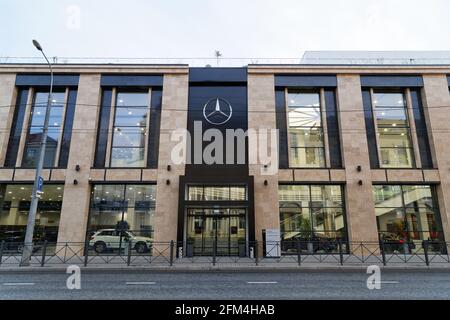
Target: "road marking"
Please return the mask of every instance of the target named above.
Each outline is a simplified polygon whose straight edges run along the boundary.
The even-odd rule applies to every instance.
[[[35,285],[35,283],[3,283],[4,286],[30,286]]]
[[[279,282],[273,281],[247,281],[248,284],[276,284]]]
[[[126,285],[151,285],[155,284],[155,282],[126,282]]]

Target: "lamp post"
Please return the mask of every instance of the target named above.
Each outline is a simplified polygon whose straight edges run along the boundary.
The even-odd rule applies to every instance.
[[[42,180],[41,176],[44,163],[45,153],[48,131],[48,126],[52,101],[53,77],[53,73],[52,66],[38,41],[33,40],[33,45],[41,52],[48,64],[50,71],[50,87],[45,115],[44,125],[41,138],[39,155],[34,184],[32,192],[32,198],[30,206],[24,243],[21,263],[19,264],[22,266],[29,266],[33,250],[33,238],[37,208],[39,199],[39,192],[42,187]]]

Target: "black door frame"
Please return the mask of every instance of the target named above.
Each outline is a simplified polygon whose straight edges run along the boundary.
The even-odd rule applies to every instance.
[[[186,212],[185,221],[188,222],[188,218],[201,217],[202,219],[202,254],[200,255],[205,255],[204,239],[204,235],[205,225],[206,219],[212,219],[214,222],[214,242],[216,246],[216,252],[218,255],[217,246],[218,243],[217,238],[217,234],[218,230],[217,225],[217,221],[220,219],[228,219],[228,254],[225,255],[231,256],[231,240],[230,242],[231,232],[230,230],[231,226],[231,217],[235,217],[240,218],[243,216],[245,217],[245,238],[247,243],[248,235],[248,209],[245,207],[218,207],[209,205],[211,206],[205,207],[197,207],[197,209],[204,211],[206,209],[215,209],[219,210],[230,209],[238,209],[245,210],[245,214],[225,214],[215,215],[217,214],[208,215],[204,213],[202,214],[188,214],[188,211],[196,208],[190,207],[186,207]],[[187,241],[188,232],[189,224],[185,223],[184,237],[184,241],[188,242]],[[239,254],[239,243],[238,243],[236,256]]]
[[[177,256],[180,248],[183,248],[183,252],[185,252],[185,240],[184,242],[186,209],[193,206],[200,207],[212,207],[215,205],[218,207],[237,207],[246,208],[247,212],[247,238],[249,242],[255,241],[255,227],[254,204],[254,180],[253,176],[236,177],[234,176],[188,176],[179,176],[179,193],[178,210],[177,233]],[[186,195],[187,190],[186,186],[191,184],[196,184],[217,186],[224,185],[245,185],[247,188],[247,201],[188,201]]]

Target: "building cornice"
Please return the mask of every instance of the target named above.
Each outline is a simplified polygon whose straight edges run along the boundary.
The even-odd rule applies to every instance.
[[[138,74],[188,74],[189,70],[188,65],[166,65],[160,64],[156,65],[144,64],[146,65],[130,64],[57,64],[52,65],[55,72],[68,73],[80,73],[78,74],[87,73],[91,74],[94,73],[122,73],[131,74],[135,73]],[[45,64],[0,64],[0,73],[48,73],[48,66]]]
[[[450,74],[450,65],[313,65],[310,64],[306,65],[248,65],[248,73],[263,74],[297,74],[301,73],[306,74]]]

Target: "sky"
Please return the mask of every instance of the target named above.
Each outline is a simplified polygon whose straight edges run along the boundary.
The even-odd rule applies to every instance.
[[[450,50],[450,1],[446,0],[304,0],[208,0],[124,0],[120,1],[110,0],[0,0],[0,58],[11,57],[41,57],[31,44],[31,39],[38,39],[49,56],[68,57],[161,58],[213,58],[215,50],[219,50],[224,58],[300,58],[305,50]]]

